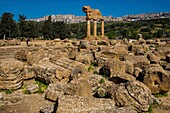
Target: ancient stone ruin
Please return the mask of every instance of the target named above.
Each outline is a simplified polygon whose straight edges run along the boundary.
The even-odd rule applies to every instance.
[[[140,35],[138,40],[104,40],[104,20],[99,10],[90,9],[90,6],[84,6],[82,10],[86,13],[87,25],[87,37],[91,40],[76,40],[68,39],[62,40],[58,39],[47,41],[43,45],[41,40],[36,47],[34,43],[29,46],[22,46],[22,42],[13,41],[9,42],[0,41],[0,113],[8,113],[12,112],[17,113],[65,113],[136,113],[149,112],[153,104],[159,105],[161,109],[170,112],[170,96],[162,99],[162,100],[166,102],[162,102],[153,95],[166,94],[170,91],[170,45],[167,41],[150,39],[146,40]],[[101,36],[97,36],[97,20],[101,20]],[[94,22],[94,36],[91,35],[90,24],[91,18]],[[12,45],[18,45],[16,46],[11,46]]]
[[[86,112],[84,113],[101,112],[114,112],[131,113],[144,112],[148,111],[150,105],[156,102],[160,104],[160,101],[151,94],[159,94],[168,92],[170,88],[170,78],[169,74],[170,56],[169,43],[153,40],[146,40],[139,38],[138,40],[131,42],[127,40],[67,40],[69,39],[48,41],[47,45],[24,47],[20,46],[12,47],[4,46],[0,48],[0,89],[3,91],[15,91],[11,94],[5,96],[4,92],[0,92],[0,108],[5,111],[1,113],[5,113],[9,111],[4,105],[10,106],[14,104],[19,106],[19,101],[15,101],[12,103],[14,98],[25,102],[34,109],[38,108],[36,112],[47,113],[52,112],[57,109],[57,113],[79,113]],[[43,95],[38,93],[40,86],[34,82],[38,81],[48,85],[47,88],[43,91]],[[31,97],[34,96],[36,104],[32,104]],[[39,97],[42,102],[36,102]],[[24,101],[27,98],[31,101],[28,102]],[[21,107],[11,109],[14,111]],[[29,108],[23,108],[28,110]]]
[[[101,12],[97,9],[93,9],[89,7],[91,6],[83,6],[83,8],[82,8],[84,13],[86,13],[87,27],[87,38],[100,38],[98,37],[102,38],[106,37],[104,35],[104,17],[103,19]],[[97,21],[100,20],[101,22],[101,35],[99,36],[97,36]],[[94,24],[94,28],[93,35],[91,35],[91,20],[93,20]]]

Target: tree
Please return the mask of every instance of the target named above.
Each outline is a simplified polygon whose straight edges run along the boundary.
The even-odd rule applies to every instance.
[[[27,23],[25,20],[26,20],[26,16],[22,15],[19,15],[19,20],[18,18],[19,22],[19,25],[20,35],[22,38],[23,40],[23,37],[26,37],[26,31],[27,33],[26,29],[27,25],[26,27]]]
[[[48,20],[47,19],[44,23],[43,29],[42,27],[42,32],[45,39],[53,39],[53,29],[51,19],[51,15],[50,17],[49,15]]]
[[[29,38],[33,38],[33,39],[39,36],[39,33],[37,23],[33,21],[29,21],[28,23],[27,21],[26,30],[25,28],[26,31],[24,35],[25,35],[25,37]]]
[[[10,13],[3,12],[5,13],[3,14],[2,14],[0,27],[1,31],[0,35],[1,34],[5,39],[5,37],[12,38],[17,37],[19,33],[18,31],[18,27],[16,22],[13,20],[14,14]]]
[[[67,25],[63,22],[57,22],[53,23],[53,35],[55,38],[59,38],[63,39],[67,37],[68,33],[68,27],[65,26]]]

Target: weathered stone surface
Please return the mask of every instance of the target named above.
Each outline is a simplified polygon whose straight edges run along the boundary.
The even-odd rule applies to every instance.
[[[66,113],[64,112],[71,113],[94,113],[98,111],[105,111],[114,110],[116,108],[115,105],[114,101],[113,101],[110,99],[101,99],[89,98],[85,97],[73,96],[63,96],[65,97],[61,97],[59,103],[58,111],[56,112],[61,113]]]
[[[85,40],[81,40],[80,42],[79,49],[89,49],[90,47],[90,45],[89,41]]]
[[[138,45],[132,45],[129,47],[129,51],[133,52],[135,55],[144,55],[144,53],[148,50],[148,46],[144,45],[145,44],[142,44]]]
[[[56,65],[48,61],[39,61],[39,62],[34,64],[33,67],[34,65],[35,74],[35,78],[40,79],[38,80],[42,81],[46,83],[50,83],[55,81],[55,74],[57,67]]]
[[[35,76],[35,71],[33,66],[26,66],[28,65],[24,66],[23,75],[23,79],[30,79],[35,77],[36,75]]]
[[[115,40],[110,40],[110,43],[112,46],[116,44],[118,42]]]
[[[94,63],[94,58],[92,53],[86,52],[82,52],[78,54],[77,54],[75,58],[75,60],[82,63],[86,65],[90,65],[93,61]]]
[[[159,64],[151,64],[149,65],[144,68],[142,73],[144,74],[141,77],[141,81],[143,78],[143,83],[151,90],[153,94],[168,92],[170,89],[170,78],[168,74]]]
[[[27,54],[27,60],[28,64],[33,65],[33,64],[38,62],[44,58],[46,53],[45,52],[43,49],[38,49],[38,50],[30,52]]]
[[[166,63],[163,68],[166,70],[170,71],[170,63]]]
[[[3,59],[5,60],[1,60],[0,63],[0,89],[17,89],[21,87],[23,82],[22,75],[24,64],[20,61],[18,61],[14,59]]]
[[[5,46],[5,42],[2,40],[0,40],[0,46]]]
[[[65,57],[54,57],[50,59],[50,62],[48,59],[39,61],[38,63],[34,63],[34,68],[36,77],[35,75],[35,77],[47,83],[56,82],[58,80],[60,81],[65,80],[63,81],[68,82],[70,78],[71,79],[78,77],[80,75],[85,72],[85,67],[82,63],[72,60],[69,59]]]
[[[75,50],[71,50],[68,54],[68,58],[74,60],[75,60],[75,59],[78,54],[79,53]]]
[[[56,101],[57,97],[62,97],[60,96],[64,95],[65,91],[64,92],[66,85],[66,84],[61,83],[57,82],[59,83],[52,83],[48,85],[47,91],[45,95],[45,98],[51,100],[52,101]]]
[[[75,95],[87,97],[91,97],[91,91],[90,86],[87,80],[88,79],[86,79],[82,77],[81,78],[72,80],[66,87],[65,92],[65,94],[71,95]]]
[[[134,70],[134,66],[132,62],[128,61],[124,61],[125,65],[126,65],[125,68],[125,72],[129,74],[133,74]]]
[[[117,84],[118,83],[130,81],[134,81],[135,79],[134,77],[125,73],[126,68],[126,64],[123,62],[119,60],[111,60],[109,61],[108,59],[107,63],[104,63],[106,64],[102,67],[101,68],[99,71],[99,74],[104,75],[109,77],[109,81],[110,80]]]
[[[115,85],[112,81],[108,81],[107,79],[102,78],[102,80],[101,78],[99,82],[98,80],[98,85],[95,90],[93,90],[94,95],[93,96],[97,98],[110,98],[109,93],[107,92],[111,91],[109,90],[115,87]]]
[[[128,46],[124,44],[116,43],[118,44],[114,45],[112,51],[115,51],[113,52],[117,53],[118,56],[119,54],[119,59],[122,60],[123,60],[124,56],[128,55]]]
[[[166,57],[165,61],[166,60],[169,64],[170,62],[170,54],[167,54]]]
[[[18,40],[14,39],[12,40],[0,40],[0,46],[9,46],[20,45],[22,43]]]
[[[26,86],[26,90],[28,90],[30,94],[32,94],[38,92],[39,88],[38,84],[31,84],[33,85]]]
[[[129,61],[133,63],[135,67],[140,67],[141,69],[147,65],[151,64],[150,63],[150,62],[146,57],[141,55],[137,56],[131,55],[126,55],[124,58],[125,61]]]
[[[159,60],[155,54],[151,52],[150,51],[147,55],[148,60],[149,59],[151,64],[158,64],[159,62]]]
[[[57,97],[59,97],[63,95],[75,95],[87,97],[91,97],[91,91],[90,86],[87,80],[88,79],[86,79],[82,77],[80,77],[80,78],[72,80],[70,83],[63,83],[59,82],[50,84],[47,89],[46,98],[53,101],[56,101]]]
[[[158,50],[153,51],[153,52],[159,59],[160,60],[165,60],[166,58],[167,52],[166,52],[163,50],[160,49]]]
[[[26,50],[20,50],[22,51],[18,51],[15,55],[15,58],[22,61],[27,61],[27,57],[28,51]]]
[[[134,71],[133,76],[138,77],[139,75],[142,71],[142,69],[138,67],[134,67]]]
[[[153,103],[153,98],[152,100],[151,91],[148,89],[149,88],[142,83],[137,81],[133,81],[135,82],[122,83],[118,85],[110,91],[111,98],[115,101],[116,105],[116,106],[121,107],[128,106],[132,106],[136,111],[140,112],[144,111],[148,111],[149,106]]]
[[[94,59],[96,59],[96,62],[98,66],[103,66],[106,62],[107,61],[110,59],[115,59],[119,60],[119,55],[113,51],[111,50],[109,51],[95,52],[94,55]]]
[[[101,79],[105,80],[104,77],[100,76],[96,74],[93,74],[89,76],[88,81],[91,88],[93,94],[93,90],[94,92],[100,85],[100,81]]]
[[[99,47],[98,45],[98,50],[101,51],[109,51],[110,48],[109,47],[104,45],[100,45]]]
[[[108,60],[100,70],[99,72],[101,75],[105,75],[109,77],[111,77],[115,75],[116,74],[124,74],[125,72],[125,67],[126,67],[125,63],[119,60],[109,59],[111,60]]]
[[[109,47],[110,45],[109,41],[105,40],[98,40],[97,43],[99,45],[104,45]]]
[[[0,100],[3,99],[3,95],[0,91]]]
[[[85,65],[80,62],[79,62],[72,60],[69,59],[65,57],[58,58],[54,57],[49,60],[57,66],[57,70],[65,70],[65,69],[70,71],[70,75],[72,79],[73,78],[75,77],[76,78],[79,74],[83,74],[85,71]]]
[[[146,40],[141,37],[138,39],[139,44],[146,44]]]

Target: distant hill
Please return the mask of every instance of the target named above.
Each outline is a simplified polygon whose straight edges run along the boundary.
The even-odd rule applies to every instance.
[[[131,21],[146,20],[155,19],[166,18],[170,18],[170,12],[161,12],[159,13],[148,13],[142,14],[128,15],[120,17],[104,16],[105,21]],[[52,21],[54,22],[59,21],[61,21],[65,23],[76,23],[85,22],[86,20],[86,16],[76,16],[72,14],[68,14],[66,15],[52,15],[45,16],[41,18],[32,19],[28,19],[28,21],[34,21],[39,22],[47,20],[49,16],[51,16]]]

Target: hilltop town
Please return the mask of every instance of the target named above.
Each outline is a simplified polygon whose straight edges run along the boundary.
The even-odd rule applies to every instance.
[[[170,18],[170,12],[162,12],[158,13],[150,13],[142,14],[128,15],[120,17],[107,16],[103,16],[103,17],[105,20],[106,21],[130,21],[145,20],[155,19],[166,18]],[[45,16],[41,18],[31,19],[27,19],[30,21],[34,21],[39,22],[43,21],[48,20],[48,17],[51,16],[52,21],[54,22],[61,21],[65,23],[76,23],[85,22],[86,20],[86,16],[78,16],[71,14],[64,15],[60,14],[61,15],[52,15]]]

